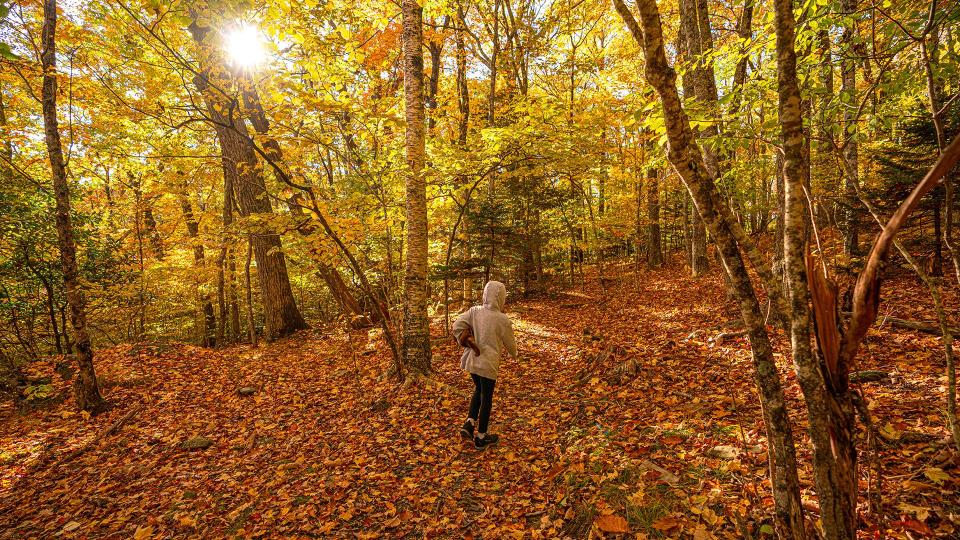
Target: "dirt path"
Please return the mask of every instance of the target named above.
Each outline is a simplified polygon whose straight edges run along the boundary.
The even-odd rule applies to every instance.
[[[521,361],[505,360],[497,384],[491,429],[504,437],[498,446],[479,453],[458,435],[472,386],[459,368],[458,351],[436,326],[435,383],[405,387],[378,378],[389,363],[375,339],[361,333],[303,336],[266,347],[210,351],[192,347],[121,347],[100,353],[98,365],[116,410],[87,422],[65,404],[0,420],[0,538],[63,538],[192,537],[583,538],[602,529],[628,528],[634,535],[710,538],[763,532],[769,524],[764,437],[752,385],[749,350],[741,337],[716,346],[707,342],[732,315],[724,312],[721,282],[715,277],[695,281],[668,271],[623,274],[601,287],[595,279],[582,289],[508,305],[520,341]],[[139,405],[144,409],[72,461],[62,458]],[[185,450],[179,445],[194,436],[208,437],[213,445],[203,450]],[[797,392],[786,364],[782,369],[790,394]],[[237,395],[244,385],[258,388],[253,396]],[[926,391],[925,379],[916,378],[918,395]],[[911,405],[912,393],[897,396]],[[693,329],[707,330],[687,340]],[[921,492],[910,501],[924,503]],[[882,399],[878,411],[892,405]]]

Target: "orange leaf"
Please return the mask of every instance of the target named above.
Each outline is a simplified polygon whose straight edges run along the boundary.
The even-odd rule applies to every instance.
[[[609,533],[625,533],[629,532],[629,527],[627,522],[624,518],[614,515],[606,515],[596,519],[594,523],[601,531]]]

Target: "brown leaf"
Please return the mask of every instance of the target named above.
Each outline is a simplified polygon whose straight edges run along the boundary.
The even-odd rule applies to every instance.
[[[625,533],[629,532],[629,525],[625,519],[616,515],[606,515],[597,518],[594,523],[601,531],[609,533]]]

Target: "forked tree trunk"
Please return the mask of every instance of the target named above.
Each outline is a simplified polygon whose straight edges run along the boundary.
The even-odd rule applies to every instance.
[[[210,41],[210,29],[194,22],[190,27],[191,34],[199,46],[201,71],[193,80],[202,95],[220,143],[225,173],[232,178],[236,197],[242,216],[269,215],[273,212],[266,188],[262,168],[250,140],[245,121],[238,114],[235,100],[228,99],[224,94],[230,83],[215,62],[220,58],[214,51],[214,46]],[[264,311],[266,339],[271,340],[289,335],[298,330],[309,328],[296,304],[288,274],[280,236],[272,231],[252,234],[253,248]]]
[[[779,113],[784,154],[784,190],[785,200],[784,259],[790,305],[790,330],[793,359],[798,379],[806,401],[814,460],[814,474],[824,530],[828,538],[855,540],[857,520],[856,510],[857,488],[854,408],[845,365],[823,365],[813,353],[811,342],[810,292],[807,279],[807,209],[804,171],[808,170],[804,153],[805,139],[803,129],[800,92],[797,77],[795,44],[795,24],[792,0],[775,0],[776,42],[778,57],[778,79]]]
[[[404,60],[404,83],[406,127],[406,138],[405,142],[407,167],[406,178],[406,236],[407,252],[404,281],[405,291],[402,352],[406,368],[418,373],[427,373],[431,371],[431,355],[429,321],[427,312],[428,230],[425,185],[423,174],[425,159],[425,127],[424,122],[422,8],[416,0],[402,0],[402,37]]]
[[[42,52],[41,61],[43,69],[42,104],[45,138],[51,168],[56,206],[55,219],[67,300],[69,305],[77,353],[78,375],[73,384],[74,396],[79,409],[95,414],[104,410],[107,406],[100,393],[93,360],[94,356],[87,327],[85,298],[81,287],[76,258],[76,247],[72,229],[70,195],[57,118],[56,28],[57,20],[57,0],[45,0],[43,6]]]
[[[795,448],[785,398],[758,300],[729,222],[721,213],[722,200],[716,186],[706,171],[706,167],[677,92],[675,72],[667,62],[659,12],[655,0],[637,0],[641,23],[637,22],[623,0],[613,0],[614,5],[645,54],[645,77],[658,93],[663,107],[669,145],[668,156],[692,196],[699,212],[717,243],[748,331],[769,445],[770,476],[773,488],[776,528],[782,538],[805,538],[796,464]]]

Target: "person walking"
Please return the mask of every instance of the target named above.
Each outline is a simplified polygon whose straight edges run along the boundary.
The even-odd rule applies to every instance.
[[[465,349],[461,358],[461,368],[468,372],[475,386],[467,417],[460,431],[464,438],[473,439],[475,447],[480,450],[497,443],[499,435],[488,433],[488,428],[495,383],[498,375],[501,353],[504,349],[513,358],[517,358],[517,349],[511,321],[503,311],[506,298],[506,286],[498,281],[489,281],[484,288],[481,305],[472,307],[457,318],[453,325],[452,332],[456,340]]]

